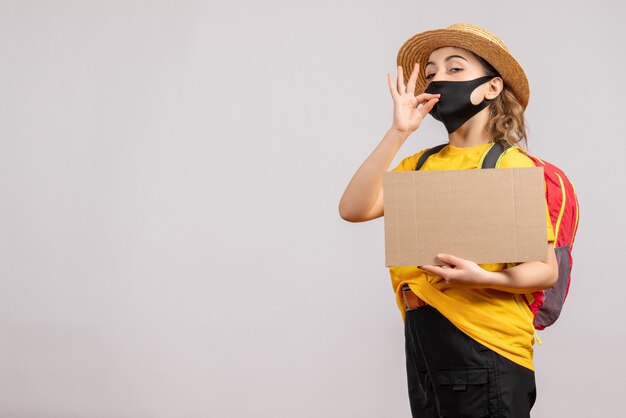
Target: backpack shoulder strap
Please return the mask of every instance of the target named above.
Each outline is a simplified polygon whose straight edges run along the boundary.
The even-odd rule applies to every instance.
[[[499,142],[494,142],[492,146],[491,146],[483,157],[481,163],[479,163],[479,168],[495,168],[499,158],[505,152],[503,145]]]
[[[417,163],[416,166],[415,171],[420,170],[423,165],[430,156],[437,153],[443,149],[444,147],[448,145],[447,142],[446,144],[442,144],[429,149],[427,151],[422,154]]]
[[[494,142],[493,144],[487,151],[483,156],[479,165],[480,168],[495,168],[499,158],[505,151],[504,146],[499,142]],[[447,144],[442,144],[429,149],[422,154],[417,162],[415,170],[420,170],[428,158],[432,155],[437,153],[449,144],[445,143]]]

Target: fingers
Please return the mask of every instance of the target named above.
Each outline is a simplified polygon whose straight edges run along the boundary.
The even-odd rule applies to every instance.
[[[428,114],[439,100],[439,99],[440,98],[436,97],[427,101],[421,108],[422,115],[424,115]]]
[[[398,96],[409,93],[413,96],[415,89],[415,87],[419,73],[419,63],[415,63],[415,64],[407,85],[404,84],[403,66],[399,65],[397,67],[398,74],[396,86],[393,85],[393,77],[391,73],[387,73],[388,82],[391,94],[395,98]],[[438,94],[423,93],[415,96],[419,104],[425,105],[430,99],[438,98],[442,95]],[[430,106],[434,106],[435,102]]]
[[[407,84],[406,91],[413,95],[415,91],[415,86],[418,74],[419,74],[419,63],[414,63],[414,67]]]
[[[416,98],[419,103],[424,103],[431,99],[436,98],[440,98],[441,96],[442,95],[438,93],[436,94],[427,93],[423,93],[416,96]]]
[[[443,270],[441,267],[432,265],[422,265],[424,266],[420,266],[419,268],[426,271],[439,276],[442,276],[443,272]]]
[[[446,265],[442,266],[438,266],[432,265],[421,266],[420,268],[442,277],[447,280],[454,278],[458,273],[456,267],[461,265],[467,260],[448,254],[437,254],[437,259]]]
[[[394,87],[393,77],[391,73],[387,73],[388,83],[390,91],[391,94],[393,99],[396,100],[397,99],[399,95],[397,90],[396,87]]]
[[[432,109],[440,99],[441,94],[423,93],[415,97],[420,105],[421,103],[422,107],[420,109],[423,116],[427,115]]]
[[[442,267],[433,265],[425,265],[418,267],[421,269],[441,277],[447,281],[455,279],[459,273],[456,269]]]
[[[406,92],[406,88],[404,84],[403,68],[400,64],[397,68],[398,70],[397,85],[397,89],[398,93],[403,94]]]
[[[457,266],[463,263],[465,260],[461,258],[448,254],[438,254],[437,257],[439,260],[445,263],[453,266]]]

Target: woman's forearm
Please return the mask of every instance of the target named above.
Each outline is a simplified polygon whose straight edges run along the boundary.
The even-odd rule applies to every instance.
[[[403,133],[390,128],[384,136],[379,144],[362,164],[353,176],[343,194],[339,204],[339,208],[340,216],[344,219],[352,221],[360,221],[365,217],[375,204],[382,187],[382,174],[386,172],[401,146],[407,138],[410,133]]]
[[[550,242],[548,245],[548,258],[547,262],[536,261],[523,263],[511,268],[496,272],[486,272],[485,287],[496,289],[513,293],[526,293],[534,291],[549,289],[555,285],[558,277],[558,266],[553,244]]]

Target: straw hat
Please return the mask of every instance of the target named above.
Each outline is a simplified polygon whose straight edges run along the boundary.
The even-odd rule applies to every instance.
[[[404,80],[406,85],[413,70],[414,63],[418,62],[420,66],[415,91],[415,95],[423,93],[426,82],[424,75],[424,70],[431,52],[441,47],[450,46],[464,48],[476,54],[488,62],[500,73],[505,84],[513,93],[525,110],[527,106],[530,94],[528,81],[525,73],[521,66],[509,52],[507,47],[496,35],[477,25],[462,23],[457,23],[442,29],[431,30],[418,33],[409,39],[400,47],[397,57],[397,64],[403,67]]]

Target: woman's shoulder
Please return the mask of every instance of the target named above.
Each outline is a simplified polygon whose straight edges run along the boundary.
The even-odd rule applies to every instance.
[[[416,169],[418,160],[424,153],[431,148],[426,148],[412,155],[406,157],[402,159],[398,165],[390,171],[413,171]]]
[[[517,146],[506,149],[502,155],[498,164],[498,167],[503,168],[514,168],[535,167],[535,164],[523,149]]]

